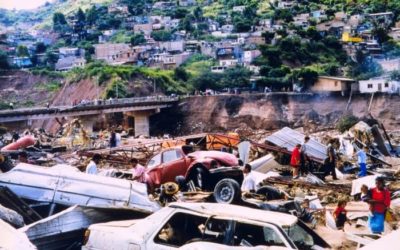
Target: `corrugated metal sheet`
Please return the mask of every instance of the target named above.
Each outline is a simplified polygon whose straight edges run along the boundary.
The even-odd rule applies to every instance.
[[[291,152],[297,144],[303,144],[305,135],[288,127],[284,127],[284,128],[278,131],[267,137],[266,136],[265,142],[274,144],[274,145],[285,148]],[[317,158],[323,160],[327,157],[326,151],[327,147],[326,146],[311,138],[307,145],[307,149],[309,157]]]

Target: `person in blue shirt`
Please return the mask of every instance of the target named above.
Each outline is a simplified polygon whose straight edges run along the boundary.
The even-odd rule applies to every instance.
[[[359,171],[358,177],[363,177],[367,175],[367,167],[366,169],[367,156],[368,150],[369,150],[367,146],[364,146],[362,150],[359,150],[356,154],[358,158],[358,164],[360,168],[360,173]]]

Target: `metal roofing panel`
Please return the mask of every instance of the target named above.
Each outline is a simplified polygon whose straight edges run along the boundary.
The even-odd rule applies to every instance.
[[[297,144],[303,144],[305,135],[288,127],[284,127],[284,128],[278,131],[267,137],[266,136],[265,142],[268,142],[280,147],[286,148],[287,150],[292,151]],[[322,160],[327,158],[326,151],[327,147],[319,142],[311,138],[307,145],[308,155]]]

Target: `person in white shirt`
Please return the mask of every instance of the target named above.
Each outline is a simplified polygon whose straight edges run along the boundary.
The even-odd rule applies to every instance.
[[[116,135],[115,140],[116,138],[116,147],[119,147],[121,144],[121,134],[118,132],[116,132],[115,137]]]
[[[305,142],[301,145],[300,152],[300,163],[301,161],[300,170],[300,175],[304,176],[308,174],[308,170],[306,164],[308,160],[308,147],[307,143],[309,142],[310,138],[309,136],[305,136],[304,141]]]
[[[256,190],[256,182],[254,174],[250,171],[252,171],[252,168],[250,164],[246,164],[244,167],[243,171],[244,179],[242,184],[241,189],[243,192],[255,192]]]
[[[97,164],[99,164],[101,160],[101,155],[97,154],[95,154],[92,158],[92,159],[87,166],[85,171],[87,174],[91,174],[96,175],[98,172],[97,168]]]

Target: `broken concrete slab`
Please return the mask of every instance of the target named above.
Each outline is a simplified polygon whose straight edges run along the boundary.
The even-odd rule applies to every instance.
[[[23,217],[13,210],[9,209],[5,207],[0,204],[0,219],[1,219],[7,222],[17,228],[21,227],[25,225],[24,222]]]

